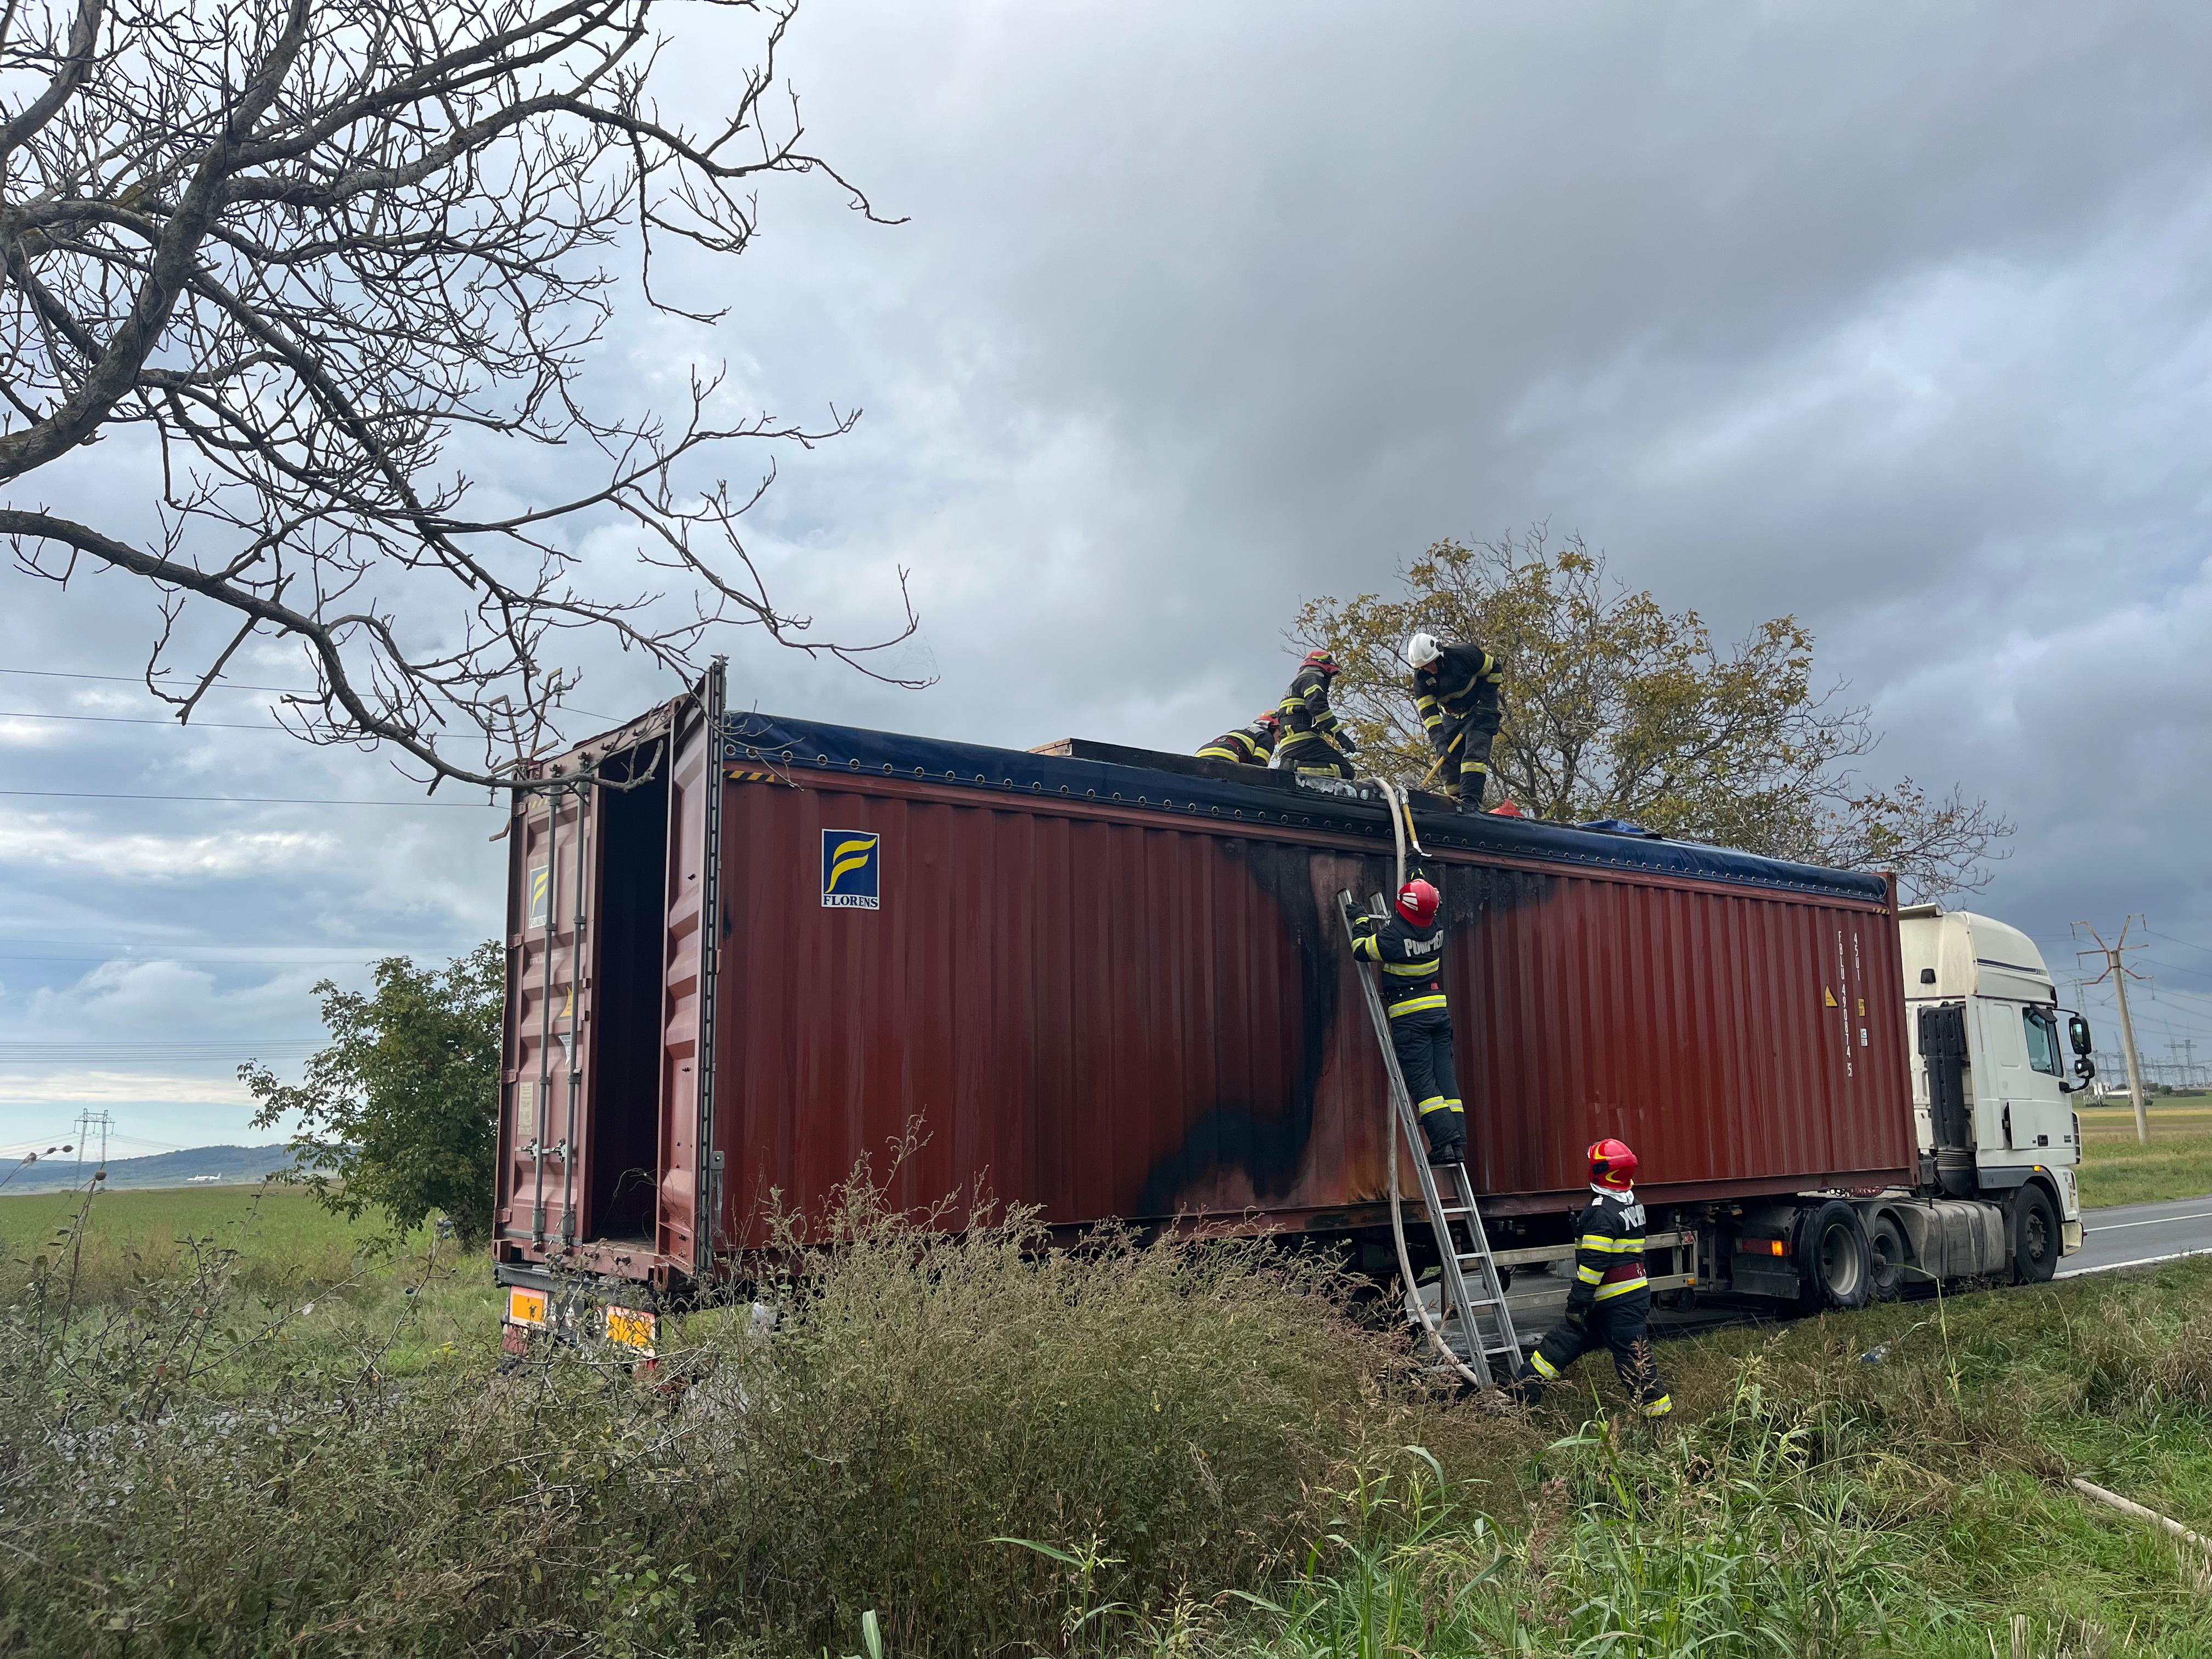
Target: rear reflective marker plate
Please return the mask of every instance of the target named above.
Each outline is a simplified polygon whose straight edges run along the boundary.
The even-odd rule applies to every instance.
[[[607,1334],[609,1341],[649,1352],[653,1349],[656,1331],[656,1316],[649,1312],[641,1312],[611,1306],[607,1311]]]

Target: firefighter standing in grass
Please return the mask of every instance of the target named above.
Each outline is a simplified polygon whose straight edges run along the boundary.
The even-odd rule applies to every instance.
[[[1309,651],[1277,709],[1285,729],[1279,750],[1279,765],[1301,775],[1351,778],[1356,775],[1346,757],[1358,750],[1328,706],[1328,688],[1340,669],[1326,650]]]
[[[1414,878],[1400,890],[1393,914],[1385,919],[1369,915],[1354,917],[1354,956],[1379,964],[1394,1052],[1427,1140],[1431,1164],[1449,1164],[1465,1161],[1465,1115],[1455,1075],[1451,1021],[1442,984],[1443,928],[1438,915],[1439,890],[1425,878]]]
[[[1267,767],[1282,732],[1282,720],[1274,710],[1264,712],[1248,726],[1219,737],[1196,750],[1197,757],[1233,763]]]
[[[1577,1271],[1563,1322],[1547,1333],[1528,1357],[1508,1392],[1532,1404],[1569,1364],[1601,1343],[1609,1346],[1624,1386],[1644,1417],[1656,1419],[1672,1412],[1672,1401],[1657,1370],[1648,1328],[1650,1299],[1644,1257],[1645,1215],[1632,1188],[1638,1157],[1624,1142],[1609,1137],[1589,1147],[1593,1199],[1577,1219]]]
[[[1443,644],[1425,632],[1413,635],[1405,647],[1416,707],[1444,776],[1445,787],[1464,813],[1482,811],[1488,784],[1491,751],[1501,722],[1499,689],[1502,675],[1498,659],[1474,643]]]

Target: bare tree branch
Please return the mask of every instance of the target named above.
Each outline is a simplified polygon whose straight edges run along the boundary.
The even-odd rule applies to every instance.
[[[88,562],[155,582],[165,599],[146,678],[187,721],[228,661],[257,639],[294,643],[316,676],[314,693],[284,699],[277,717],[311,743],[393,744],[428,775],[495,784],[555,739],[562,702],[577,684],[561,649],[572,632],[606,637],[673,674],[695,675],[719,629],[739,625],[900,685],[921,683],[876,665],[917,626],[910,604],[890,638],[861,645],[812,637],[810,620],[777,605],[739,529],[775,468],[744,489],[704,469],[732,444],[812,444],[850,430],[857,411],[816,423],[723,411],[720,381],[696,376],[678,412],[610,407],[586,374],[623,289],[609,255],[635,258],[641,304],[703,323],[721,309],[665,303],[646,280],[657,238],[736,256],[755,235],[763,176],[823,173],[872,219],[867,198],[813,152],[777,66],[796,0],[708,0],[713,9],[757,26],[756,54],[703,131],[672,118],[651,100],[659,0],[503,0],[462,9],[422,0],[252,0],[222,9],[154,0],[52,0],[9,13],[0,53],[0,476],[12,488],[112,431],[149,428],[161,457],[161,529],[149,544],[15,496],[0,512],[20,569],[65,584]],[[514,441],[562,456],[556,500],[493,502],[459,461],[462,441]],[[609,594],[583,540],[628,526],[639,568],[672,586]],[[167,659],[193,641],[199,653],[179,696]],[[220,631],[191,625],[212,607]]]

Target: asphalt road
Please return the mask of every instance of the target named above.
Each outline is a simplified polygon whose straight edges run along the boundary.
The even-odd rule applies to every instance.
[[[2064,1259],[2056,1277],[2062,1279],[2148,1265],[2193,1255],[2212,1254],[2212,1196],[2084,1210],[2085,1239],[2083,1250]],[[1567,1285],[1564,1277],[1520,1271],[1508,1295],[1516,1322],[1525,1334],[1541,1334],[1563,1311]],[[1665,1335],[1683,1335],[1753,1317],[1775,1317],[1772,1308],[1728,1299],[1713,1299],[1679,1312],[1654,1310],[1653,1327]]]
[[[2212,1253],[2212,1196],[2084,1210],[2085,1239],[2083,1250],[2063,1260],[2057,1276],[2062,1279],[2149,1264],[2191,1255]]]

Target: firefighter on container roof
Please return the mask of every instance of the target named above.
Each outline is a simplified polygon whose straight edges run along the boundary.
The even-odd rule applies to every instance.
[[[1261,713],[1249,726],[1220,736],[1195,751],[1197,757],[1237,764],[1267,766],[1282,732],[1282,720],[1273,709]]]
[[[1427,1141],[1431,1164],[1463,1163],[1466,1146],[1465,1115],[1455,1075],[1451,1020],[1442,983],[1443,929],[1438,913],[1441,895],[1428,880],[1415,877],[1400,890],[1393,914],[1388,919],[1365,915],[1354,918],[1354,956],[1379,963],[1394,1051]]]
[[[1412,693],[1444,778],[1445,787],[1464,813],[1482,811],[1488,784],[1491,751],[1500,725],[1499,686],[1502,677],[1498,659],[1474,643],[1443,645],[1431,635],[1419,631],[1407,640],[1405,656],[1412,671]]]
[[[1508,1391],[1531,1404],[1577,1358],[1601,1342],[1609,1346],[1624,1386],[1644,1417],[1656,1419],[1671,1413],[1672,1403],[1656,1364],[1648,1328],[1650,1298],[1644,1258],[1645,1214],[1632,1188],[1638,1157],[1623,1141],[1607,1137],[1588,1148],[1594,1198],[1577,1219],[1577,1271],[1563,1322],[1547,1334],[1529,1356]]]
[[[1340,669],[1326,650],[1310,651],[1277,708],[1285,730],[1279,751],[1279,764],[1302,775],[1352,778],[1355,773],[1346,757],[1358,750],[1328,706],[1328,688]]]

